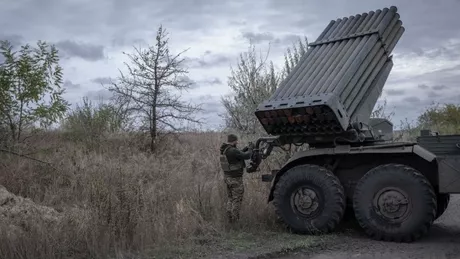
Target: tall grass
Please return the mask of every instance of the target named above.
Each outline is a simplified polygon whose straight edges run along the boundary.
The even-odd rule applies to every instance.
[[[90,143],[75,140],[59,132],[41,134],[29,140],[31,146],[40,146],[40,150],[47,150],[33,156],[51,164],[45,164],[13,155],[1,154],[0,183],[13,193],[30,199],[36,203],[54,208],[61,214],[61,220],[55,224],[46,225],[35,219],[29,219],[28,226],[20,235],[6,235],[10,230],[8,221],[0,222],[0,258],[113,258],[118,255],[147,251],[163,246],[197,242],[210,242],[229,230],[225,216],[226,191],[218,157],[219,148],[225,136],[213,133],[189,134],[168,137],[161,142],[159,152],[151,154],[143,150],[143,139],[136,136],[112,136]],[[260,173],[245,174],[245,193],[239,227],[248,230],[271,229],[275,227],[273,210],[267,202],[269,185],[260,181]]]

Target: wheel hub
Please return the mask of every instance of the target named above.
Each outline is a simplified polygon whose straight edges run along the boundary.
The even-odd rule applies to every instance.
[[[299,188],[293,195],[292,204],[295,209],[302,214],[309,216],[314,212],[316,211],[319,206],[319,203],[317,195],[314,191],[308,188],[304,187],[303,188]]]
[[[405,217],[409,214],[410,210],[408,197],[406,193],[400,189],[395,187],[387,188],[381,190],[375,197],[374,201],[374,205],[377,209],[377,212],[384,217],[393,221],[404,221]]]

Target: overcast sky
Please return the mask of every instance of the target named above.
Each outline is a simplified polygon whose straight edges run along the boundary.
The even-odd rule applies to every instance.
[[[460,32],[457,15],[460,10],[460,0],[407,0],[401,1],[377,0],[268,0],[261,1],[172,0],[165,1],[151,0],[100,0],[96,1],[82,0],[17,0],[5,2],[0,10],[0,38],[9,40],[15,44],[34,43],[38,40],[45,40],[56,45],[60,49],[65,76],[66,99],[72,103],[79,102],[81,94],[97,100],[98,95],[104,96],[108,94],[100,84],[110,77],[116,77],[125,60],[123,51],[131,52],[133,45],[153,44],[155,34],[159,23],[163,24],[170,34],[171,49],[175,52],[190,48],[185,54],[197,62],[191,63],[189,78],[195,81],[196,88],[186,96],[197,102],[202,102],[209,115],[208,127],[215,127],[222,123],[216,113],[224,111],[220,103],[220,96],[229,92],[227,81],[230,65],[235,64],[239,53],[246,50],[250,37],[264,50],[271,41],[271,60],[281,67],[283,52],[297,36],[307,36],[310,42],[314,41],[330,21],[338,18],[396,5],[406,31],[393,52],[395,65],[385,88],[382,98],[387,98],[391,110],[395,111],[395,124],[406,117],[411,120],[427,105],[433,102],[460,102]]]

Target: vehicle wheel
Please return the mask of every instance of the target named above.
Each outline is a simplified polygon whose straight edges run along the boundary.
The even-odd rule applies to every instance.
[[[344,189],[339,180],[332,172],[325,168],[315,165],[300,165],[290,169],[281,176],[276,186],[274,193],[274,203],[277,214],[290,230],[296,233],[303,234],[315,234],[328,233],[334,230],[341,220],[345,211],[346,201]]]
[[[437,213],[435,219],[435,220],[442,216],[449,204],[450,200],[450,194],[437,193]]]
[[[368,236],[374,239],[378,240],[402,242],[411,242],[417,240],[427,233],[435,218],[437,209],[436,196],[432,186],[424,176],[413,168],[404,165],[396,164],[385,164],[372,169],[363,176],[358,183],[354,192],[353,205],[357,220]]]

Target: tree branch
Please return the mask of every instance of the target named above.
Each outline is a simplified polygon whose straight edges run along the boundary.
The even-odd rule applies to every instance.
[[[52,163],[37,159],[29,156],[12,151],[4,149],[0,149],[0,152],[2,152],[14,155],[25,158],[38,162],[45,164],[46,164],[52,167],[52,168],[57,170],[52,164]]]

